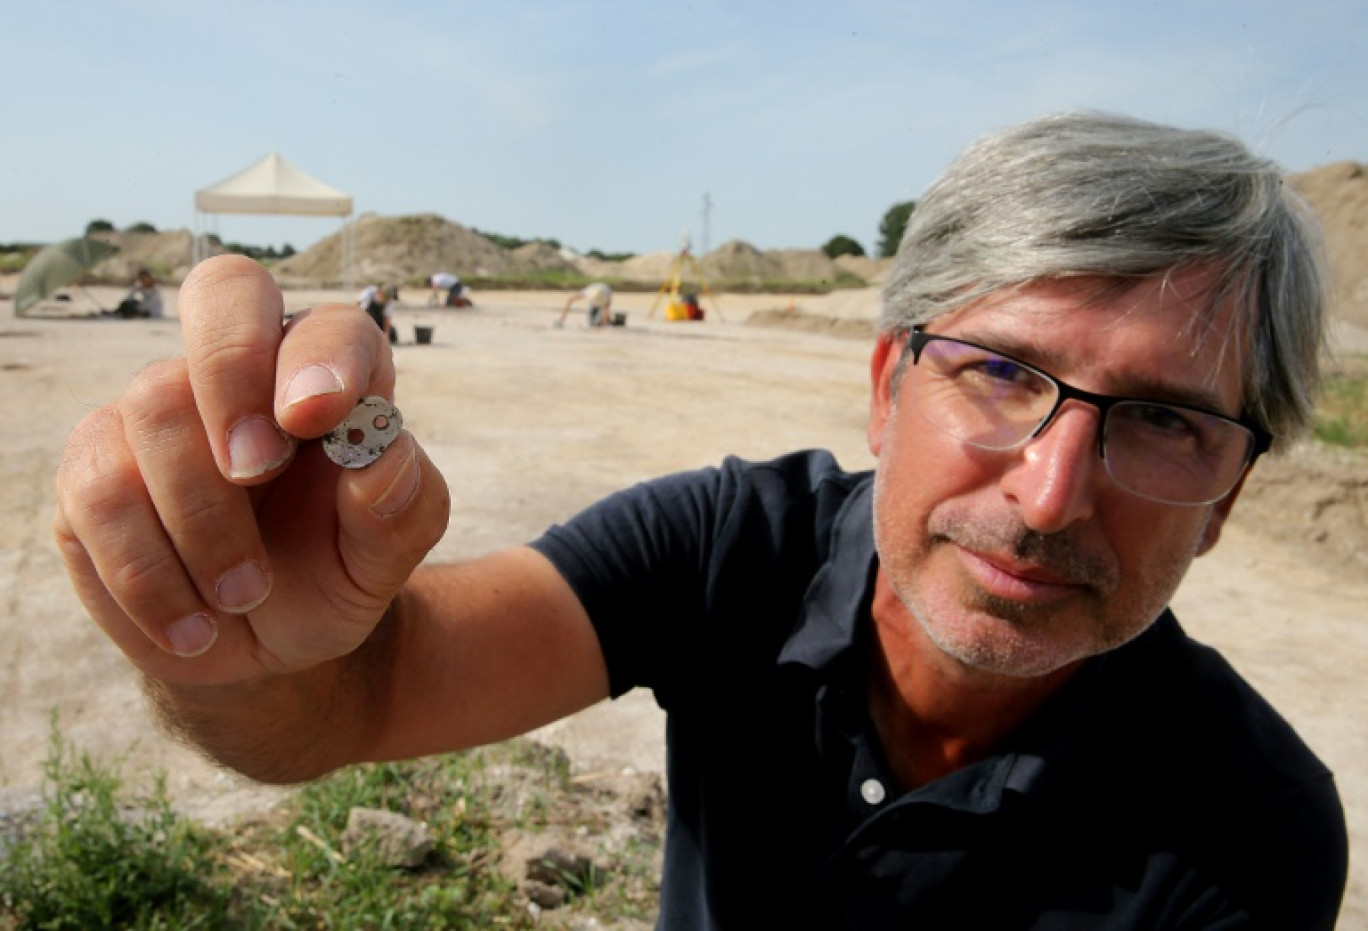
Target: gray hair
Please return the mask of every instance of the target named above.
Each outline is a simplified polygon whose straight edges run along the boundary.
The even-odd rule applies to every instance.
[[[1210,308],[1232,297],[1236,302],[1236,326],[1248,334],[1243,411],[1281,439],[1293,437],[1308,427],[1319,388],[1327,283],[1319,228],[1303,200],[1284,183],[1282,170],[1232,138],[1213,132],[1185,130],[1108,114],[1070,113],[1037,119],[981,140],[970,147],[926,193],[911,216],[885,289],[880,328],[885,333],[902,331],[1003,289],[1045,279],[1093,275],[1115,282],[1140,279],[1195,265],[1220,271]]]

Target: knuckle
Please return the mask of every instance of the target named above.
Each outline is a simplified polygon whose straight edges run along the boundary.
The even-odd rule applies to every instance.
[[[196,367],[195,379],[201,384],[230,380],[274,369],[276,346],[272,343],[263,343],[259,337],[259,331],[246,320],[234,322],[224,322],[209,344],[201,345],[195,357]]]
[[[60,510],[54,519],[52,529],[53,540],[65,565],[72,567],[80,565],[88,559],[88,551],[81,539],[75,532]]]
[[[57,470],[56,495],[59,505],[66,514],[81,514],[98,518],[121,500],[129,479],[137,477],[136,468],[120,435],[121,419],[112,406],[90,413],[74,430],[65,448]]]
[[[92,448],[99,446],[102,438],[117,428],[118,414],[112,406],[105,406],[89,413],[78,422],[69,435],[58,464],[57,483],[59,493],[68,481],[75,479],[84,469]]]
[[[137,451],[150,451],[173,447],[191,431],[201,432],[195,400],[185,375],[185,368],[183,364],[161,366],[144,371],[117,405],[127,443]]]
[[[64,511],[69,514],[79,515],[81,524],[93,527],[115,526],[128,513],[129,488],[142,488],[139,473],[131,459],[102,456],[91,460],[99,465],[70,473],[60,500]]]
[[[233,528],[237,526],[238,514],[234,505],[239,499],[229,499],[220,494],[209,493],[197,494],[192,492],[177,501],[176,524],[176,533],[189,535],[212,534],[214,538],[226,544],[233,535]],[[236,487],[229,486],[230,492],[240,492]]]
[[[108,586],[112,592],[117,592],[121,602],[130,606],[159,606],[168,603],[167,594],[181,574],[180,564],[170,551],[161,548],[144,547],[128,552],[112,571]]]
[[[139,373],[117,404],[120,415],[125,421],[142,416],[161,417],[194,402],[189,390],[186,365],[183,360],[169,360],[152,364]]]

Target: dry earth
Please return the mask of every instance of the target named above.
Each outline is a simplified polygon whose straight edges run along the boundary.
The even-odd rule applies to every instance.
[[[727,453],[760,458],[807,446],[831,447],[850,469],[871,464],[863,442],[868,342],[833,333],[827,318],[854,320],[843,328],[866,329],[876,300],[873,292],[841,293],[824,298],[722,297],[722,317],[703,324],[669,324],[646,317],[651,294],[619,297],[629,325],[604,331],[550,327],[564,296],[527,293],[478,294],[475,311],[427,311],[415,291],[398,317],[405,344],[397,348],[398,400],[407,422],[449,479],[454,503],[449,532],[432,556],[439,561],[469,556],[523,541],[617,487],[667,472],[715,463]],[[245,784],[160,736],[150,724],[130,669],[87,619],[69,588],[49,535],[52,478],[66,435],[82,415],[113,398],[142,364],[180,351],[176,323],[14,318],[7,301],[0,303],[0,409],[11,428],[0,463],[0,503],[7,532],[0,544],[0,620],[5,648],[0,657],[0,792],[20,793],[36,784],[54,712],[66,737],[96,754],[125,754],[133,772],[165,770],[175,799],[202,818],[226,818],[262,803],[275,793]],[[1258,469],[1220,547],[1198,562],[1175,603],[1192,634],[1219,647],[1279,707],[1338,774],[1356,854],[1342,928],[1368,928],[1368,734],[1361,723],[1368,715],[1368,585],[1364,572],[1368,541],[1363,459],[1303,449]],[[663,762],[660,717],[648,695],[634,694],[543,730],[539,737],[567,748],[577,769],[658,772]],[[1341,346],[1368,352],[1368,335],[1346,323],[1339,331]],[[423,321],[436,326],[433,345],[412,345],[412,326]],[[309,305],[326,295],[290,291],[289,310]],[[786,326],[744,325],[757,309]],[[110,307],[119,292],[96,289],[93,295]]]

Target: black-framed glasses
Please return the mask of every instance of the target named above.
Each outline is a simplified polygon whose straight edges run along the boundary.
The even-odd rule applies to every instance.
[[[1256,423],[1185,405],[1099,394],[1078,389],[1031,365],[969,341],[927,333],[920,324],[909,331],[906,344],[913,363],[906,372],[918,411],[931,426],[969,445],[988,450],[1009,451],[1022,446],[1047,428],[1066,401],[1079,400],[1096,408],[1101,415],[1096,447],[1112,480],[1127,491],[1152,501],[1178,505],[1207,505],[1227,496],[1254,460],[1271,446],[1272,435]]]

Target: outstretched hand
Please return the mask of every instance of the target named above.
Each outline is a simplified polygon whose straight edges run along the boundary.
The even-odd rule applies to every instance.
[[[55,534],[76,590],[92,616],[137,666],[154,678],[185,685],[232,683],[305,669],[351,652],[367,638],[404,582],[445,530],[449,498],[441,476],[411,435],[404,431],[373,465],[344,471],[325,457],[316,439],[343,420],[359,399],[372,393],[394,400],[395,374],[390,347],[368,316],[347,304],[312,307],[282,326],[283,301],[268,272],[252,261],[227,255],[201,263],[186,280],[179,301],[186,355],[142,371],[119,400],[90,414],[73,431],[58,472]]]

